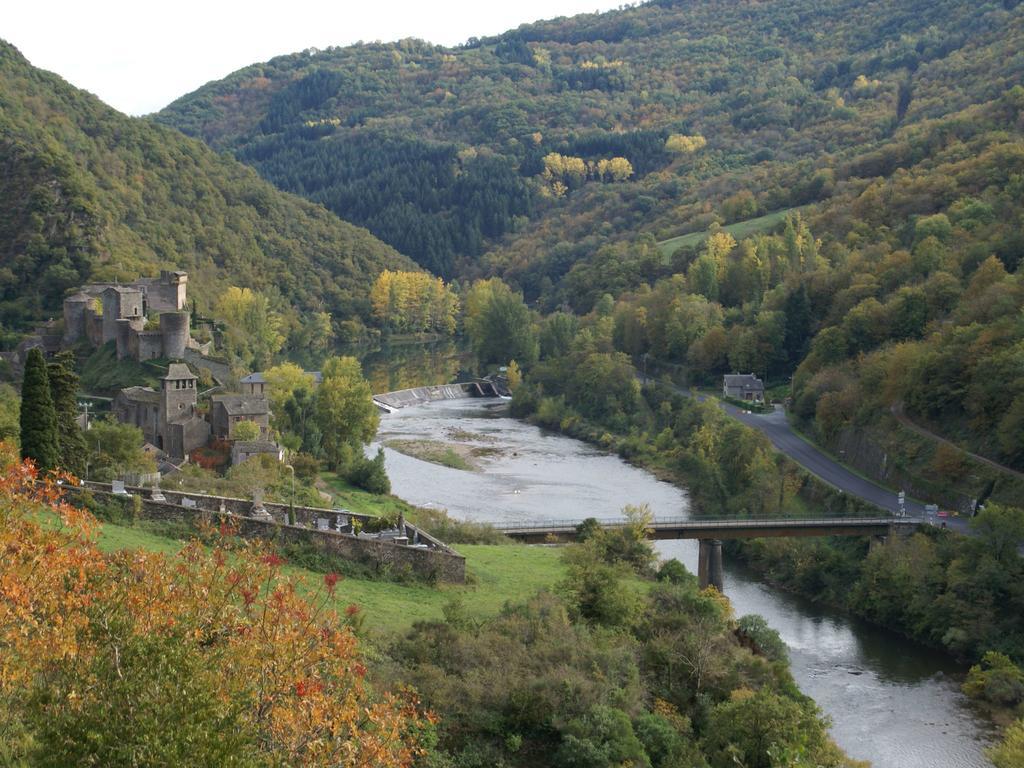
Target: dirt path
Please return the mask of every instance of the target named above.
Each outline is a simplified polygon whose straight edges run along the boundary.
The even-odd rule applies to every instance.
[[[936,434],[910,420],[904,411],[902,403],[897,403],[892,405],[890,409],[894,417],[907,428],[924,437],[951,447],[965,454],[975,460],[997,470],[1011,475],[1020,479],[1024,479],[1024,473],[1001,464],[978,454],[966,450],[951,441]]]

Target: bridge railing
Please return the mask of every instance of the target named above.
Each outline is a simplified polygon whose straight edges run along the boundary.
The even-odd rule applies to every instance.
[[[913,518],[897,518],[889,516],[869,517],[795,518],[739,518],[718,519],[674,517],[668,518],[654,518],[647,527],[654,528],[686,527],[691,529],[710,528],[795,527],[807,527],[843,525],[857,526],[862,525],[885,525],[895,522],[915,523]],[[560,530],[576,529],[585,520],[550,520],[537,521],[484,523],[499,531]],[[624,519],[598,519],[597,523],[602,527],[623,527],[632,523],[632,520]]]

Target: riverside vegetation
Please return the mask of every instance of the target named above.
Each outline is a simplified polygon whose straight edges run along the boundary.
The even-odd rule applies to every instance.
[[[0,567],[5,597],[0,612],[3,757],[12,766],[97,761],[117,766],[170,760],[198,765],[509,766],[666,766],[797,765],[846,765],[812,702],[798,692],[786,668],[784,648],[774,633],[755,618],[732,619],[727,603],[714,592],[698,592],[694,578],[672,560],[651,582],[653,554],[643,538],[644,511],[632,510],[634,525],[615,533],[592,532],[585,543],[566,550],[560,585],[482,617],[459,598],[445,605],[442,616],[390,635],[367,637],[363,610],[352,602],[336,617],[332,606],[351,599],[347,580],[329,572],[305,578],[271,550],[234,541],[228,529],[210,529],[182,549],[143,534],[133,540],[164,552],[115,549],[107,555],[96,543],[96,523],[90,514],[61,503],[55,482],[35,483],[35,471],[4,448],[6,468],[0,486],[0,538],[9,554]],[[106,547],[129,544],[112,525]],[[525,547],[499,547],[515,554]]]

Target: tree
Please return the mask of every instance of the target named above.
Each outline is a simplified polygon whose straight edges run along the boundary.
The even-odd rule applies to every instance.
[[[710,301],[717,301],[719,293],[718,268],[713,258],[706,253],[691,264],[687,272],[687,284],[691,292],[703,296]]]
[[[79,379],[74,370],[74,355],[68,351],[59,352],[48,365],[48,380],[57,420],[58,434],[58,443],[60,456],[59,465],[62,469],[78,477],[83,477],[86,469],[86,448],[85,439],[77,420],[78,416],[77,396]]]
[[[133,425],[120,423],[108,416],[108,418],[94,420],[88,435],[88,458],[90,466],[89,478],[108,481],[127,471],[136,472],[151,472],[155,470],[155,462],[142,449],[144,442],[142,431]]]
[[[38,473],[16,465],[0,478],[0,584],[17,586],[18,599],[5,599],[0,619],[0,727],[5,728],[0,760],[13,765],[100,765],[113,767],[190,765],[241,768],[273,765],[411,768],[421,750],[420,737],[429,735],[430,721],[412,696],[377,694],[363,681],[366,671],[351,626],[329,608],[337,577],[329,574],[320,585],[303,585],[282,573],[283,559],[264,543],[245,543],[215,528],[203,542],[192,541],[174,555],[144,551],[106,555],[94,545],[95,518],[63,502],[56,483],[35,483]],[[59,517],[62,525],[41,525],[41,520]],[[27,736],[9,744],[8,733]]]
[[[313,376],[294,363],[287,362],[270,368],[263,372],[264,379],[269,389],[268,396],[270,403],[271,411],[276,417],[283,413],[285,404],[298,390],[312,391],[314,384]]]
[[[538,353],[538,344],[529,311],[524,302],[521,294],[515,293],[500,279],[495,278],[485,281],[477,281],[467,294],[465,326],[477,358],[481,364],[502,364],[513,358],[523,367],[529,367],[536,360]]]
[[[810,335],[811,325],[811,310],[806,285],[801,282],[800,286],[788,294],[783,310],[785,315],[784,338],[784,347],[789,365],[795,368],[804,356]]]
[[[355,466],[350,470],[348,479],[356,486],[376,495],[384,495],[390,493],[391,486],[385,467],[385,456],[382,448],[378,448],[377,453],[373,459],[369,459],[364,456],[357,457],[353,462]]]
[[[623,583],[623,568],[605,563],[599,538],[581,544],[568,547],[562,557],[568,568],[568,575],[559,587],[566,596],[576,615],[591,623],[608,627],[625,627],[631,622],[636,610],[635,596]]]
[[[625,712],[605,706],[599,706],[594,708],[583,717],[574,719],[567,724],[563,732],[563,741],[555,757],[555,764],[561,768],[650,768],[651,763]]]
[[[971,522],[971,526],[984,543],[988,551],[998,560],[1003,561],[1016,557],[1017,550],[1024,540],[1024,509],[989,503]]]
[[[764,688],[755,692],[745,689],[734,690],[730,700],[716,706],[711,712],[705,737],[705,750],[713,768],[731,768],[737,764],[749,768],[773,768],[778,765],[837,765],[839,756],[836,749],[829,744],[826,733],[811,704],[801,703]],[[784,754],[789,758],[783,762],[779,758]]]
[[[370,297],[374,315],[380,325],[387,331],[421,333],[429,332],[454,333],[459,304],[458,297],[441,279],[424,272],[417,272],[384,270],[377,278],[371,290]]]
[[[267,297],[250,289],[231,286],[218,298],[213,313],[226,325],[224,337],[229,350],[247,365],[257,369],[266,367],[273,355],[280,350],[286,338],[281,332],[282,321],[279,315],[271,310]]]
[[[14,444],[20,439],[20,401],[18,393],[15,388],[5,383],[0,383],[0,441],[5,441]]]
[[[33,460],[42,471],[57,469],[60,461],[60,449],[57,419],[49,384],[47,366],[41,350],[34,348],[28,351],[21,391],[20,429],[21,457]]]
[[[285,436],[285,444],[289,443],[289,435],[296,444],[288,446],[301,451],[315,457],[320,457],[322,452],[322,434],[318,421],[317,399],[314,394],[304,389],[296,389],[284,404],[283,415],[275,415],[277,427]]]
[[[518,388],[522,382],[522,374],[518,364],[515,360],[511,360],[507,367],[507,377],[509,390],[514,393]]]
[[[235,440],[246,442],[254,441],[258,439],[261,431],[259,425],[254,421],[241,421],[233,426],[233,435]]]
[[[996,651],[988,651],[982,658],[981,663],[972,666],[962,687],[963,692],[970,697],[984,700],[1005,708],[1013,708],[1024,700],[1024,672],[1014,664],[1012,660],[1004,654]]]
[[[670,134],[665,142],[665,148],[670,152],[677,154],[691,154],[706,146],[707,143],[705,138],[699,134],[690,136],[678,134]]]
[[[1003,741],[996,746],[989,749],[986,753],[990,758],[997,768],[1018,768],[1024,764],[1024,720],[1018,720],[1006,729],[1004,734]]]
[[[379,423],[379,412],[373,401],[369,384],[363,377],[359,362],[353,357],[330,357],[324,364],[322,372],[323,378],[316,397],[318,425],[323,437],[323,447],[328,461],[335,470],[345,469],[355,456],[361,456],[362,446],[370,441],[376,433]]]

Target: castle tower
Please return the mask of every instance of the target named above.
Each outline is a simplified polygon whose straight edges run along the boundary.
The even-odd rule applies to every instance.
[[[184,420],[194,415],[197,402],[197,378],[191,371],[187,365],[182,363],[172,363],[169,367],[168,373],[161,379],[162,388],[160,401],[161,421],[163,425]]]
[[[183,359],[190,335],[190,317],[188,312],[162,312],[159,317],[160,328],[163,348],[163,357],[171,359]]]
[[[109,287],[102,292],[103,314],[103,343],[109,342],[117,339],[117,320],[122,319],[140,318],[144,316],[143,309],[143,295],[141,290],[137,288],[117,285]]]
[[[65,325],[64,340],[64,345],[69,346],[86,336],[85,313],[87,308],[91,306],[94,298],[83,292],[79,292],[65,299],[63,303],[63,312]]]

